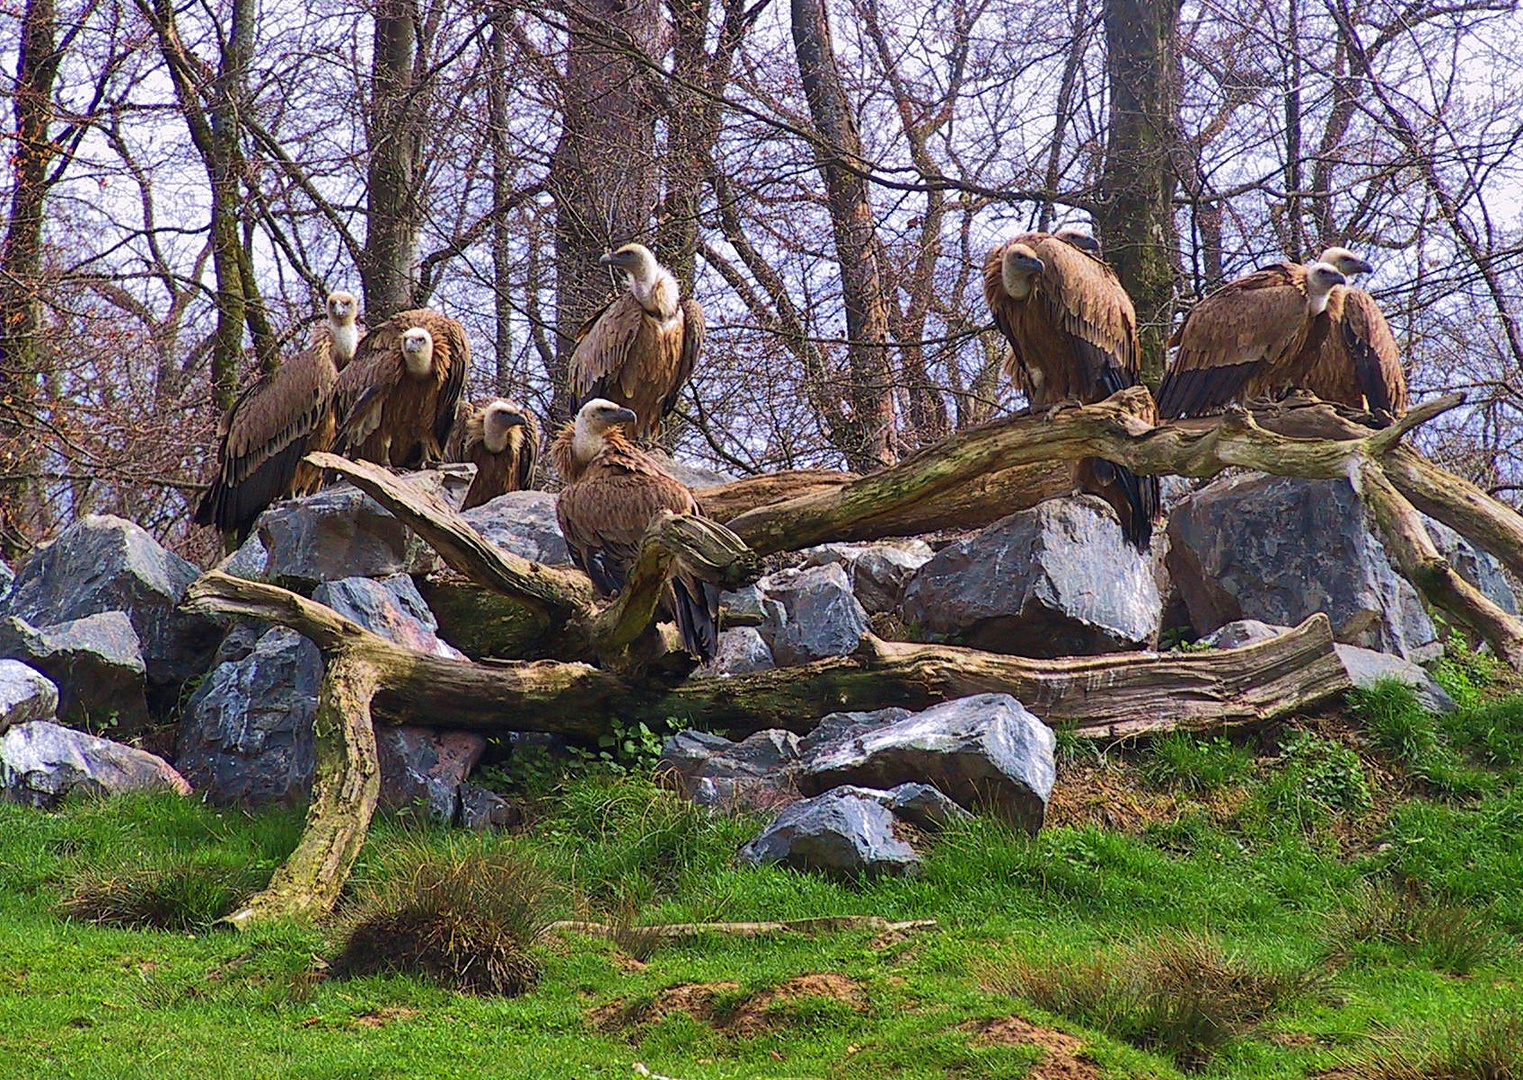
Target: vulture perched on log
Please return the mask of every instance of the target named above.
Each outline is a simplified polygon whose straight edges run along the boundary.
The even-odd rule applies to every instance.
[[[1298,385],[1323,400],[1368,412],[1387,423],[1406,414],[1408,406],[1407,388],[1397,343],[1376,301],[1366,290],[1340,284],[1330,291],[1326,311],[1327,327],[1309,337],[1286,388]],[[1336,267],[1348,279],[1371,272],[1371,265],[1346,248],[1336,247],[1324,250],[1319,259]]]
[[[471,509],[509,491],[527,490],[532,486],[541,445],[540,425],[534,415],[521,405],[503,398],[497,398],[485,403],[469,404],[462,402],[461,419],[456,425],[447,448],[447,460],[476,464],[476,473],[460,509]]]
[[[352,458],[395,467],[415,468],[442,461],[471,361],[463,326],[457,321],[429,308],[401,312],[363,337],[353,362],[339,375],[334,392],[338,426],[336,450]]]
[[[698,504],[689,488],[667,473],[655,459],[635,446],[622,429],[638,424],[637,413],[610,400],[593,398],[582,406],[575,419],[562,427],[551,450],[565,485],[557,499],[557,519],[576,563],[587,573],[600,597],[621,591],[651,520],[663,509],[680,514],[699,514]],[[714,658],[718,645],[719,587],[680,570],[672,576],[673,610],[684,648],[706,662]]]
[[[193,522],[216,527],[233,545],[242,544],[259,514],[277,499],[313,492],[321,483],[321,473],[301,460],[306,453],[329,450],[335,438],[333,395],[336,379],[355,354],[361,332],[356,321],[357,301],[349,292],[333,292],[326,300],[326,320],[314,328],[306,348],[245,390],[219,422],[218,470],[195,512]]]
[[[1065,402],[1094,403],[1139,383],[1139,353],[1134,306],[1112,269],[1077,243],[1078,232],[1066,229],[1062,234],[1028,233],[992,250],[985,263],[984,298],[1009,346],[1005,367],[1012,382],[1025,392],[1034,410],[1045,410]],[[1148,549],[1160,506],[1157,480],[1095,457],[1075,462],[1075,479],[1079,488],[1099,495],[1114,507],[1129,541],[1140,550]]]
[[[1289,385],[1304,347],[1326,328],[1325,312],[1331,290],[1347,281],[1335,266],[1320,260],[1301,265],[1282,262],[1267,266],[1225,285],[1202,299],[1189,311],[1168,342],[1176,355],[1160,386],[1157,401],[1163,420],[1202,415],[1232,402],[1258,397]]]
[[[638,417],[633,436],[641,439],[657,433],[691,375],[702,344],[705,326],[702,308],[695,299],[680,300],[678,281],[645,246],[632,243],[600,258],[600,263],[621,269],[628,277],[629,291],[611,301],[581,328],[570,364],[571,387],[578,404],[593,398],[611,400],[634,411]]]

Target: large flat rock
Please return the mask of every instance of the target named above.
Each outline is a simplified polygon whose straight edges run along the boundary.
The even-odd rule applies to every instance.
[[[153,754],[46,721],[33,721],[13,727],[0,736],[0,791],[7,799],[44,809],[56,807],[68,794],[77,793],[98,796],[150,790],[168,790],[187,796],[192,789],[174,768]]]

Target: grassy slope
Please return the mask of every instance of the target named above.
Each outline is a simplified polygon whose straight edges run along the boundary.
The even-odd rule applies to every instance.
[[[336,951],[333,928],[270,927],[249,934],[113,929],[60,918],[55,905],[83,878],[99,887],[136,866],[166,868],[165,910],[205,921],[269,873],[300,828],[293,815],[249,817],[156,798],[78,805],[53,816],[0,806],[0,1077],[307,1078],[630,1076],[634,1061],[675,1077],[1020,1077],[1041,1054],[1031,1046],[990,1044],[976,1036],[979,1023],[1017,1014],[1078,1035],[1106,1077],[1178,1076],[1175,1058],[1120,1042],[1130,1004],[1106,1000],[1046,1014],[1012,989],[1065,963],[1119,969],[1130,947],[1189,934],[1215,944],[1228,962],[1313,983],[1248,1036],[1234,1041],[1195,1075],[1262,1078],[1316,1076],[1405,1031],[1441,1048],[1451,1031],[1489,1030],[1523,1003],[1523,843],[1523,700],[1473,708],[1440,727],[1396,693],[1361,703],[1369,738],[1324,725],[1320,735],[1282,737],[1271,758],[1214,739],[1172,739],[1125,762],[1069,759],[1059,784],[1112,788],[1126,796],[1109,829],[1083,822],[1091,811],[1054,809],[1069,819],[1030,841],[983,822],[940,839],[920,878],[847,886],[773,869],[734,869],[728,859],[755,823],[711,818],[635,781],[578,781],[528,835],[498,839],[422,836],[423,843],[503,845],[539,863],[562,885],[547,901],[553,916],[624,912],[642,922],[786,918],[858,913],[941,920],[942,931],[885,941],[866,931],[755,940],[711,939],[660,949],[639,965],[606,941],[551,940],[540,987],[519,1000],[478,1000],[398,976],[321,981],[313,971]],[[773,1004],[756,1035],[726,1029],[726,1012],[794,976],[834,972],[856,981],[861,1001],[806,996]],[[662,991],[682,983],[719,983],[708,1019],[661,1007]],[[387,853],[421,838],[393,824],[377,827],[360,874],[384,872]],[[610,1002],[626,1022],[598,1025],[588,1015]],[[1364,765],[1341,750],[1360,743]]]

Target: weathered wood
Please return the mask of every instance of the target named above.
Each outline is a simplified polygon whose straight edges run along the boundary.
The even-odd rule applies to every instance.
[[[1393,484],[1416,508],[1454,529],[1503,563],[1516,577],[1523,578],[1523,516],[1467,480],[1441,469],[1407,446],[1396,446],[1381,456],[1381,466]]]
[[[833,490],[861,478],[855,473],[832,470],[791,470],[751,476],[724,484],[693,490],[703,513],[716,520],[727,521],[749,510],[809,494]]]

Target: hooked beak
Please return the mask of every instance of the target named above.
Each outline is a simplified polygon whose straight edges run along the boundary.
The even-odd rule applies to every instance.
[[[1045,273],[1045,263],[1040,259],[1033,256],[1020,255],[1018,258],[1018,265],[1023,272],[1039,275]]]
[[[523,414],[512,412],[506,412],[500,414],[504,428],[509,428],[521,426],[527,426],[527,420]]]
[[[1372,264],[1364,260],[1359,260],[1352,270],[1353,274],[1368,274],[1372,273],[1374,268]]]
[[[637,414],[632,410],[625,408],[621,408],[609,414],[610,423],[615,424],[635,424],[638,420]]]
[[[621,253],[614,252],[610,252],[601,256],[598,261],[600,265],[611,266],[621,269],[627,269],[626,261],[627,256]]]

